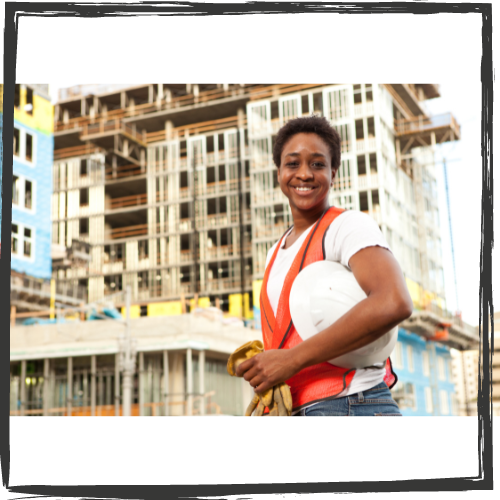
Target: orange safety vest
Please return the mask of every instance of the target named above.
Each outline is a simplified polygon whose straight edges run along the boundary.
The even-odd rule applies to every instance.
[[[345,210],[334,207],[330,207],[317,222],[303,243],[286,276],[279,300],[277,312],[275,316],[267,294],[267,285],[271,269],[283,240],[288,231],[282,236],[265,271],[260,298],[262,330],[265,350],[274,349],[290,349],[303,341],[297,332],[292,321],[289,306],[289,295],[295,278],[302,269],[310,264],[325,259],[324,241],[327,230],[334,219]],[[301,371],[286,381],[291,391],[294,411],[312,403],[336,397],[348,386],[354,377],[355,369],[348,369],[335,366],[326,361],[306,368]],[[392,365],[388,357],[386,364],[386,373],[384,380],[390,388],[398,380],[392,369]]]

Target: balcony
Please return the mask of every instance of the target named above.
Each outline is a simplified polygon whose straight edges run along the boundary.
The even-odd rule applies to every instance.
[[[366,190],[370,188],[377,188],[378,186],[378,173],[373,173],[370,175],[358,175],[358,188],[361,190]],[[349,181],[349,185],[350,187],[350,183]]]
[[[356,153],[358,153],[371,152],[376,150],[376,138],[374,137],[368,137],[370,138],[356,140]]]
[[[241,287],[241,282],[239,279],[231,278],[222,278],[220,279],[210,279],[205,282],[205,286],[203,288],[202,293],[213,292],[217,291],[221,292],[229,290],[240,289]]]
[[[88,123],[83,125],[81,134],[80,135],[80,140],[85,141],[92,141],[101,138],[115,135],[118,133],[123,135],[127,138],[136,142],[143,147],[146,147],[146,136],[145,132],[138,132],[134,126],[127,125],[117,118],[110,120],[103,119],[96,123]]]
[[[147,204],[148,195],[145,193],[141,194],[133,195],[111,199],[107,199],[106,208],[108,210],[115,210],[124,208],[128,208]],[[159,192],[156,197],[159,198]]]
[[[119,166],[114,168],[110,166],[106,166],[105,173],[105,180],[121,179],[125,177],[129,177],[144,174],[144,170],[136,164],[128,164],[130,165]]]
[[[82,145],[54,150],[53,160],[56,161],[65,159],[70,158],[86,156],[98,153],[104,153],[103,149],[97,146],[90,144]]]
[[[360,118],[366,116],[373,116],[374,114],[374,103],[372,102],[367,102],[364,104],[362,103],[354,105],[354,117],[356,118]]]
[[[396,136],[401,142],[401,150],[406,150],[411,147],[432,146],[434,139],[436,144],[456,140],[460,140],[460,127],[451,113],[440,114],[442,115],[430,116],[422,116],[411,119],[394,120],[394,128]]]
[[[240,245],[228,244],[230,245],[206,247],[205,252],[205,256],[207,260],[221,260],[230,257],[240,257]],[[246,244],[248,245],[244,245],[243,250],[244,255],[247,255],[251,253],[251,244]]]

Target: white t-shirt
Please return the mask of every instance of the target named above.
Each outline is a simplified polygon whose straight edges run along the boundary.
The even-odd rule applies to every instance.
[[[339,262],[349,268],[349,259],[361,249],[372,246],[379,246],[391,250],[375,220],[363,212],[355,211],[346,211],[335,218],[328,229],[325,238],[325,260]],[[273,265],[268,280],[267,291],[270,303],[275,315],[284,281],[293,261],[314,224],[313,224],[287,249],[282,248],[287,238],[284,238]],[[380,369],[357,369],[349,386],[336,397],[342,397],[369,389],[382,382],[385,375],[385,364],[381,364]],[[267,268],[278,242],[268,252],[266,263]]]

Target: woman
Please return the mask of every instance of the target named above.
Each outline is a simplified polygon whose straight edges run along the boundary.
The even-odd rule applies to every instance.
[[[360,212],[343,210],[329,206],[328,195],[340,164],[340,137],[325,118],[313,116],[289,121],[278,133],[273,152],[273,159],[278,169],[278,180],[282,191],[288,199],[294,224],[271,249],[268,254],[261,296],[262,325],[265,351],[241,364],[235,373],[248,381],[257,393],[261,393],[281,382],[286,382],[290,387],[293,399],[293,414],[306,416],[327,415],[401,415],[385,381],[394,384],[395,378],[389,363],[379,368],[348,370],[331,365],[328,361],[372,342],[411,315],[412,303],[400,268],[377,225],[370,217]],[[349,267],[367,296],[332,325],[304,342],[296,331],[291,320],[288,304],[288,295],[294,279],[303,267],[322,259],[337,261]]]

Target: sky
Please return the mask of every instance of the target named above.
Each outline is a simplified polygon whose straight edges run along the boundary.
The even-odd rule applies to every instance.
[[[463,319],[475,327],[479,322],[479,287],[481,231],[482,167],[481,150],[481,90],[478,84],[457,83],[453,84],[440,84],[441,97],[427,102],[427,107],[432,114],[450,112],[454,115],[461,127],[461,140],[439,146],[436,155],[436,170],[438,185],[442,244],[443,264],[447,305],[450,312],[461,310]],[[458,295],[458,308],[456,302],[452,254],[450,240],[450,229],[446,199],[443,159],[447,164],[449,199]],[[500,294],[494,278],[493,285],[493,303],[500,303]],[[495,227],[499,227],[496,220]]]

